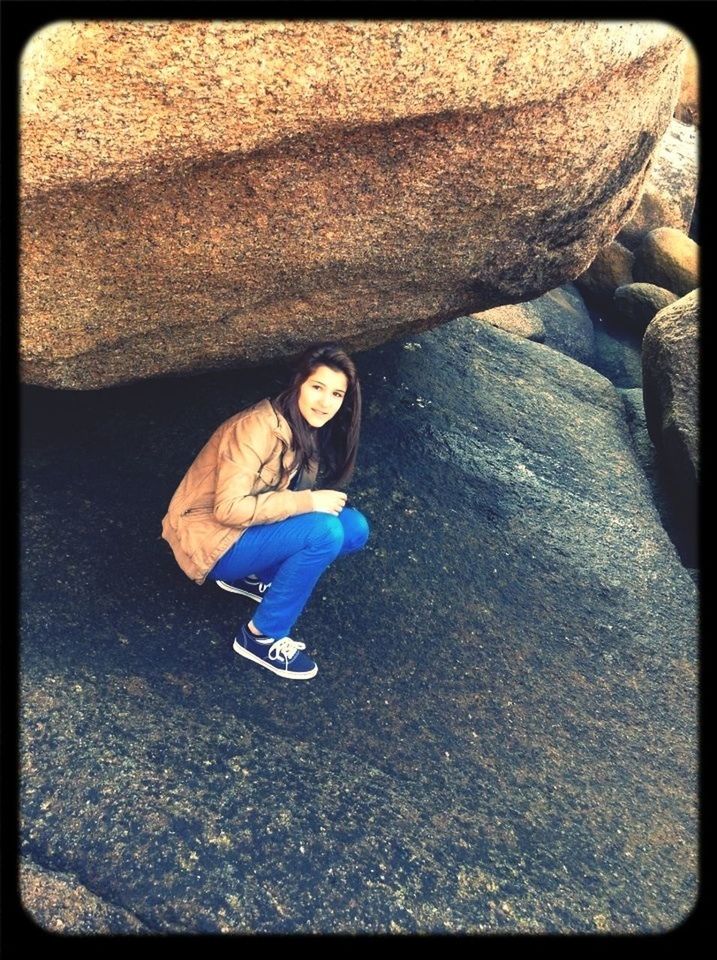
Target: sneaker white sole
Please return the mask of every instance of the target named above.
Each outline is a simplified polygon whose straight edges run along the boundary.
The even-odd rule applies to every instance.
[[[221,588],[227,591],[245,596],[253,600],[258,603],[262,602],[263,597],[258,597],[251,593],[220,580],[215,580],[216,584]]]
[[[254,655],[239,644],[235,639],[233,644],[233,648],[235,652],[284,678],[291,679],[311,679],[318,673],[318,666],[314,666],[313,670],[308,671],[301,673],[293,672],[293,673],[272,665]]]

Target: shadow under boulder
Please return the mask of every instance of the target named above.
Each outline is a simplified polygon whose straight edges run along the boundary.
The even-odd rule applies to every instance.
[[[323,577],[296,628],[320,671],[309,683],[287,684],[232,654],[232,636],[251,603],[183,577],[158,533],[166,504],[192,457],[221,419],[280,387],[285,372],[277,367],[156,381],[79,395],[28,388],[23,393],[21,662],[22,852],[26,862],[71,879],[116,910],[114,932],[131,932],[127,915],[153,932],[656,932],[682,922],[697,897],[697,593],[662,526],[645,475],[636,460],[621,398],[605,377],[560,353],[465,317],[445,327],[357,355],[365,396],[362,447],[349,501],[367,514],[373,531],[365,551],[336,563]],[[26,892],[25,907],[43,923],[42,905]]]

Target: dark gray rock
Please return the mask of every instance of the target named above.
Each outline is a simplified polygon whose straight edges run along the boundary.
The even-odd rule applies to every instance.
[[[547,345],[588,365],[594,361],[595,342],[593,324],[590,314],[577,288],[572,284],[566,284],[530,301],[499,307],[480,313],[470,314],[475,318],[519,336]]]
[[[373,534],[364,552],[338,562],[321,580],[294,633],[319,663],[319,675],[309,683],[286,683],[231,654],[232,635],[251,602],[184,578],[159,535],[161,516],[181,474],[218,421],[278,387],[284,375],[278,368],[157,381],[90,394],[57,394],[30,387],[23,393],[21,669],[22,846],[49,869],[69,872],[91,891],[155,931],[481,932],[656,931],[674,927],[691,911],[697,897],[697,595],[657,515],[645,475],[637,462],[621,399],[607,379],[558,352],[462,317],[438,330],[357,355],[366,394],[360,465],[348,500],[369,516]]]
[[[615,292],[614,299],[615,315],[629,329],[639,334],[643,334],[647,326],[660,310],[677,299],[676,295],[670,291],[652,284],[644,283],[634,283],[619,287]]]
[[[679,511],[675,512],[668,487],[654,445],[649,437],[643,400],[643,391],[638,388],[625,389],[619,388],[618,392],[623,401],[636,456],[647,477],[655,504],[665,528],[676,547],[683,562],[686,566],[694,565],[689,571],[696,583],[698,578],[698,572],[694,567],[697,559],[694,554],[691,531],[684,527]]]
[[[592,367],[612,382],[614,386],[625,389],[640,388],[642,384],[641,333],[626,329],[614,317],[602,318],[596,315],[594,328],[595,332],[595,353]]]
[[[590,307],[598,312],[610,310],[614,292],[620,286],[633,282],[633,270],[634,254],[618,241],[613,241],[599,252],[587,270],[575,279],[575,284]]]
[[[659,311],[647,328],[643,340],[642,360],[645,408],[647,427],[671,489],[672,500],[683,515],[685,524],[692,532],[696,554],[698,493],[700,465],[699,458],[700,424],[699,419],[699,346],[700,342],[699,289]]]
[[[545,344],[581,362],[589,365],[593,363],[595,351],[595,339],[592,319],[577,287],[573,284],[569,283],[550,291],[532,302],[533,309],[543,324],[545,331]]]

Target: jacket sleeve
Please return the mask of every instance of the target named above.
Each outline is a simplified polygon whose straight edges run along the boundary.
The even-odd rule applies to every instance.
[[[259,418],[249,416],[239,420],[229,429],[220,441],[217,458],[216,492],[213,511],[215,519],[222,524],[243,528],[255,525],[276,522],[298,514],[312,512],[313,505],[310,491],[272,491],[256,494],[251,493],[260,477],[263,464],[268,461],[276,441],[272,432]]]

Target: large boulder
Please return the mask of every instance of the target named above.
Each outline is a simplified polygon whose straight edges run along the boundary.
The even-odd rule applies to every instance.
[[[86,395],[26,388],[22,518],[21,854],[78,881],[119,912],[111,932],[130,933],[128,913],[159,933],[616,933],[664,931],[688,916],[699,894],[698,725],[698,594],[660,522],[618,393],[605,378],[567,356],[475,320],[461,320],[357,355],[366,400],[359,463],[348,501],[369,517],[372,531],[366,550],[335,562],[320,581],[294,633],[320,665],[310,683],[287,683],[232,653],[232,635],[252,604],[207,583],[199,588],[180,572],[159,532],[161,515],[189,460],[219,420],[280,385],[276,367],[139,383]],[[47,902],[39,895],[26,907],[43,923]]]
[[[56,22],[35,35],[24,50],[21,66],[21,378],[30,383],[88,389],[163,373],[253,363],[294,353],[308,341],[337,336],[354,349],[439,323],[460,314],[536,297],[581,273],[632,215],[655,146],[669,124],[678,93],[686,40],[674,27],[658,22],[428,21],[136,21]]]

